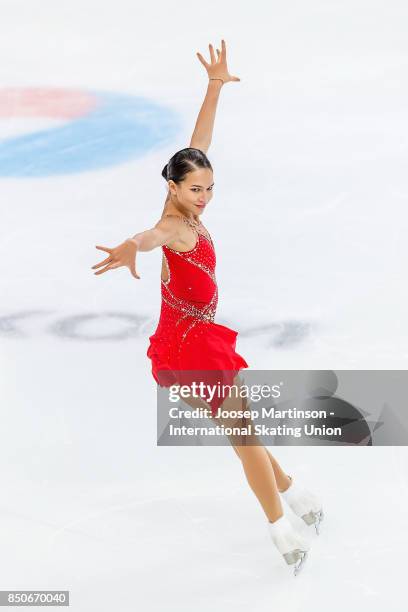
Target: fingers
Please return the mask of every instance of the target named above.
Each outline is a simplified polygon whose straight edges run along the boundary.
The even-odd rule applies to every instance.
[[[133,276],[137,279],[140,279],[140,277],[136,271],[135,265],[133,262],[130,267],[130,271]]]
[[[197,54],[199,61],[203,64],[205,68],[208,68],[209,65],[203,57],[198,51]]]
[[[221,53],[221,61],[225,61],[226,59],[226,44],[224,40],[222,38],[221,45],[222,50]]]
[[[115,269],[124,265],[124,264],[120,262],[114,263],[113,259],[110,257],[99,263],[94,265],[91,269],[95,269],[99,268],[104,265],[106,266],[104,268],[94,273],[94,275],[98,275],[103,273],[109,270]],[[136,279],[140,279],[142,277],[137,273],[134,263],[129,266],[132,274]]]
[[[94,275],[98,275],[103,273],[112,268],[109,265],[107,266],[103,269],[100,270],[96,272],[94,272]]]
[[[107,252],[111,253],[113,249],[109,249],[109,248],[98,245],[96,245],[96,248]]]
[[[221,42],[221,52],[218,48],[216,49],[217,55],[217,60],[215,57],[214,49],[212,43],[209,44],[209,49],[211,61],[210,65],[198,51],[196,54],[200,62],[208,69],[211,64],[225,62],[226,60],[226,45],[223,39]]]
[[[96,275],[100,274],[109,270],[112,270],[120,267],[124,265],[120,262],[116,262],[118,263],[112,263],[105,267],[105,268],[94,273]]]
[[[109,257],[107,258],[101,262],[98,263],[91,267],[93,268],[90,269],[94,269],[99,268],[103,265],[104,265],[109,262],[112,261],[111,257]]]

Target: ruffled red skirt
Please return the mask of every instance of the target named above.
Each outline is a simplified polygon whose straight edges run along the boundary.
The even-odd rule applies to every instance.
[[[192,379],[197,382],[203,381],[206,385],[231,385],[236,375],[240,369],[250,367],[245,359],[235,351],[238,332],[223,325],[212,322],[204,322],[198,321],[183,339],[183,335],[189,324],[188,318],[169,335],[161,333],[160,325],[154,334],[149,337],[150,344],[147,350],[147,355],[152,361],[152,376],[160,386],[168,387],[173,384],[191,384]],[[226,397],[221,393],[215,395],[209,402],[213,416]],[[188,374],[194,370],[194,375]]]

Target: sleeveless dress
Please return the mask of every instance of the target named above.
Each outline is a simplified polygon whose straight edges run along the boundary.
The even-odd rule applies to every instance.
[[[153,377],[159,385],[167,387],[173,384],[191,384],[192,380],[210,385],[221,384],[231,385],[239,369],[250,367],[245,359],[235,351],[238,332],[214,322],[218,299],[218,289],[215,275],[216,257],[213,242],[209,234],[201,233],[186,217],[180,217],[196,233],[196,244],[192,249],[184,252],[174,250],[162,244],[163,257],[167,270],[167,280],[161,279],[161,307],[160,316],[156,330],[149,338],[150,344],[147,350],[147,355],[151,360]],[[224,399],[223,395],[216,393],[211,401],[206,402],[211,409],[213,416]],[[195,371],[193,376],[189,371]]]

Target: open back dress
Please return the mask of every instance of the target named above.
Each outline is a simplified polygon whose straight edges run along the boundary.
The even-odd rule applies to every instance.
[[[147,355],[151,360],[153,377],[159,385],[167,387],[173,384],[190,384],[189,371],[195,371],[194,381],[213,385],[218,383],[230,385],[240,369],[249,367],[248,363],[235,350],[238,332],[223,325],[214,322],[218,299],[218,289],[215,275],[216,259],[213,241],[202,224],[195,225],[184,216],[175,215],[184,221],[196,234],[196,245],[188,251],[177,251],[165,245],[162,248],[167,278],[161,278],[161,307],[160,316],[156,330],[149,338],[150,344],[147,350]],[[216,394],[209,403],[213,416],[224,399],[222,394]]]

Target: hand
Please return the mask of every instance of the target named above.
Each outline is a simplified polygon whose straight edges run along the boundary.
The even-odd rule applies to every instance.
[[[226,45],[224,40],[221,40],[221,46],[222,50],[220,51],[217,47],[217,53],[218,57],[216,61],[212,44],[209,44],[210,55],[211,59],[211,64],[208,64],[201,54],[197,52],[198,60],[203,64],[207,71],[209,78],[221,78],[225,83],[229,81],[240,81],[240,78],[230,75],[228,71],[226,59]]]
[[[106,267],[93,274],[97,275],[105,272],[108,270],[117,268],[123,266],[129,267],[131,273],[135,278],[139,279],[141,278],[136,271],[135,262],[137,247],[135,242],[130,239],[124,242],[115,248],[111,249],[103,246],[97,246],[95,248],[108,252],[109,256],[104,260],[99,263],[92,266],[92,270],[100,267],[106,264]]]

